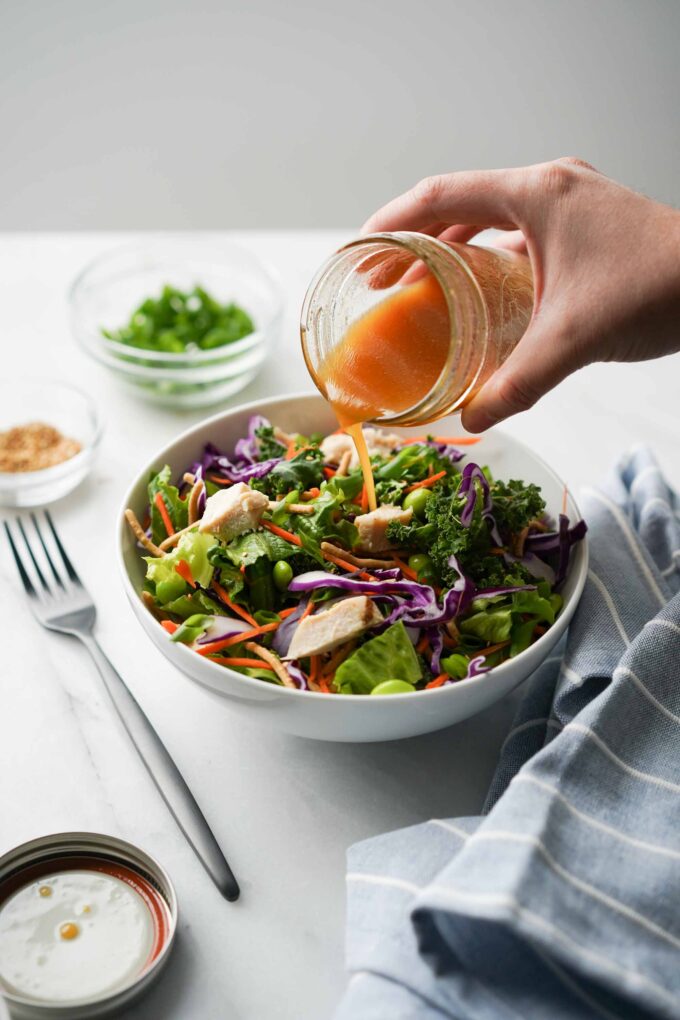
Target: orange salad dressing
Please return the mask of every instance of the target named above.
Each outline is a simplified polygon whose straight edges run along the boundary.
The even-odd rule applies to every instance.
[[[353,438],[359,456],[370,509],[376,509],[375,489],[368,451],[362,432],[362,422],[405,411],[425,397],[436,383],[445,364],[450,344],[450,321],[446,297],[436,278],[429,275],[414,283],[404,287],[369,310],[350,326],[342,339],[320,365],[319,373],[326,395],[336,414],[340,424]]]

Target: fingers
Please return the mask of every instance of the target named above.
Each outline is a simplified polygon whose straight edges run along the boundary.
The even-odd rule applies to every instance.
[[[475,225],[459,225],[449,227],[438,234],[437,239],[445,243],[466,243],[472,239],[482,228]],[[418,261],[407,270],[399,281],[405,286],[416,281],[426,275],[429,271],[426,266],[422,261]]]
[[[495,238],[492,243],[494,248],[526,254],[527,254],[527,243],[524,234],[519,230],[514,230]]]
[[[570,374],[587,363],[587,359],[569,337],[560,335],[543,324],[534,322],[506,361],[484,385],[462,412],[462,423],[465,429],[473,433],[482,432],[516,413],[529,409],[544,395]]]
[[[367,233],[400,230],[420,230],[434,223],[464,224],[501,227],[516,226],[513,212],[518,191],[524,178],[522,169],[461,172],[425,178],[409,191],[393,200],[368,219],[361,231]]]
[[[366,258],[358,268],[359,273],[366,274],[369,285],[373,289],[383,289],[391,287],[400,281],[404,285],[417,281],[429,271],[422,261],[418,259],[407,250],[394,247],[389,253],[382,252]],[[470,240],[483,228],[471,225],[457,225],[446,227],[441,222],[418,231],[446,242],[465,243]]]

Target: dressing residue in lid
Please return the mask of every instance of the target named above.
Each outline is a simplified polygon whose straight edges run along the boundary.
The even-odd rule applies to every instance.
[[[0,986],[5,992],[37,1002],[76,1003],[105,997],[128,986],[152,964],[169,938],[170,918],[167,904],[155,887],[139,873],[117,862],[85,857],[78,857],[35,867],[24,873],[20,882],[8,880],[0,885]]]

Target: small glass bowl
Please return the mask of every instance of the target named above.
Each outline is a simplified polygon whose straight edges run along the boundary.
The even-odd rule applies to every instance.
[[[241,390],[255,377],[281,328],[284,295],[276,273],[246,249],[217,238],[188,239],[175,238],[147,241],[117,248],[93,260],[76,279],[70,291],[71,319],[74,335],[85,351],[118,376],[130,389],[153,402],[177,408],[201,407],[222,401]],[[133,311],[148,297],[159,295],[165,283],[185,291],[201,284],[220,303],[236,302],[254,319],[255,331],[242,339],[214,349],[180,353],[148,351],[106,339],[101,330],[116,330],[127,324]]]
[[[81,450],[74,456],[56,465],[35,471],[13,472],[0,472],[0,505],[11,507],[28,507],[48,504],[64,496],[76,487],[89,472],[95,458],[102,431],[102,423],[95,404],[86,394],[69,384],[44,380],[13,379],[0,381],[0,433],[29,422],[41,422],[55,427],[66,436],[80,442]]]

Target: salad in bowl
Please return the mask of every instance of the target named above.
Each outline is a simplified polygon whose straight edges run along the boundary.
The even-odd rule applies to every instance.
[[[549,512],[540,486],[530,479],[502,474],[484,458],[488,442],[439,432],[416,436],[365,428],[378,504],[372,511],[353,442],[342,430],[294,431],[289,410],[282,421],[253,412],[235,442],[225,445],[220,427],[211,436],[208,422],[191,432],[191,459],[155,466],[125,511],[128,550],[136,557],[147,629],[170,656],[180,649],[182,669],[220,689],[217,671],[225,672],[225,693],[234,674],[269,690],[336,703],[414,702],[442,696],[447,689],[476,688],[488,674],[528,675],[512,668],[513,662],[563,626],[565,586],[573,553],[587,533],[584,521],[568,517],[566,491],[560,512]],[[413,732],[422,732],[456,720],[428,711]],[[406,735],[403,725],[381,730],[387,736]],[[534,655],[526,659],[529,672],[543,656]]]

